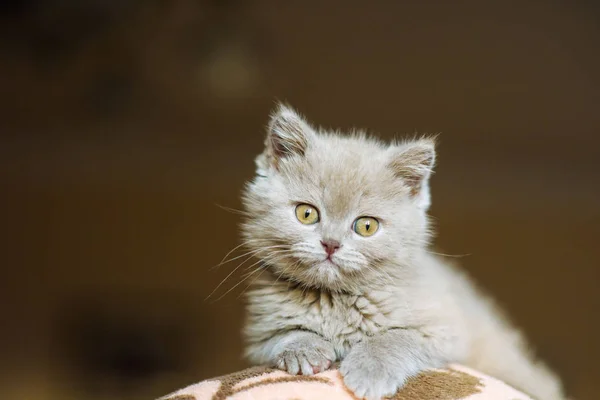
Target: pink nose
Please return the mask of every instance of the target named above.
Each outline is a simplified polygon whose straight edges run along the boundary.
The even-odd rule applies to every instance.
[[[330,256],[334,253],[340,248],[340,244],[338,241],[334,240],[321,240],[321,244],[322,244],[328,256]]]

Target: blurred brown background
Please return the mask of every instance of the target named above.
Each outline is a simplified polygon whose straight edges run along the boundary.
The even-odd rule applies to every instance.
[[[387,138],[403,133],[442,132],[438,172],[433,179],[433,214],[439,229],[438,250],[453,254],[470,254],[459,261],[505,305],[549,363],[561,373],[572,395],[581,400],[600,399],[599,254],[597,240],[600,233],[600,7],[591,1],[466,1],[346,2],[221,0],[205,1],[168,1],[32,0],[1,2],[0,69],[0,180],[2,219],[0,302],[0,399],[152,399],[181,386],[243,367],[240,338],[242,285],[217,302],[203,300],[236,264],[209,271],[238,241],[238,217],[215,206],[239,207],[239,189],[253,174],[253,157],[261,150],[264,126],[275,99],[287,100],[316,123],[329,127],[365,127]],[[222,294],[240,280],[237,273],[217,294]]]

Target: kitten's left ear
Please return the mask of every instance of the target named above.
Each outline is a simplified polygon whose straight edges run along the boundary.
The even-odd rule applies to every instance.
[[[391,146],[389,150],[390,154],[390,159],[389,166],[397,177],[403,181],[406,186],[410,189],[410,195],[416,199],[421,208],[426,209],[429,207],[430,203],[429,179],[432,173],[435,162],[435,140],[432,138],[424,138],[418,140],[405,143],[404,144]]]
[[[296,156],[304,156],[305,153],[314,135],[313,131],[309,124],[295,111],[291,108],[280,103],[271,115],[270,121],[267,130],[267,136],[265,142],[265,150],[261,156],[256,160],[259,170],[264,171],[270,167],[277,169],[282,160]]]

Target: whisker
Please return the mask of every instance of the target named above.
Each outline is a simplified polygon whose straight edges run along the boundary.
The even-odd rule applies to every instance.
[[[214,203],[214,205],[220,208],[225,211],[229,212],[233,214],[236,214],[244,216],[250,216],[251,214],[245,211],[232,208],[231,207],[223,206],[217,203]]]
[[[286,247],[285,245],[272,245],[274,246],[269,246],[260,248],[258,249],[252,250],[244,254],[235,257],[220,263],[214,267],[212,268],[215,268],[230,262],[248,255],[254,255],[259,253],[273,248],[277,248]]]
[[[226,281],[243,265],[249,260],[253,257],[251,256],[250,256],[244,260],[228,274],[206,298],[205,301],[213,295],[225,281]]]
[[[293,254],[293,251],[288,249],[281,249],[283,250],[278,250],[270,252],[269,254],[264,257],[263,257],[259,260],[262,261],[271,262],[276,260],[275,255],[280,260],[284,258],[285,256]],[[248,270],[251,266],[245,268],[245,270]]]
[[[442,253],[434,252],[426,250],[427,253],[440,256],[456,258],[460,258],[470,256],[473,254],[463,254],[455,255]]]
[[[232,291],[249,278],[251,275],[262,268],[260,267],[258,268],[257,268],[250,274],[249,274],[228,290],[214,301],[215,302],[220,300]],[[255,265],[262,261],[261,260],[254,264]]]
[[[247,270],[255,266],[260,263],[266,264],[266,260],[265,259],[261,259],[257,261],[251,265],[247,267],[246,266],[246,271]],[[248,273],[250,274],[253,272]]]
[[[262,241],[267,242],[269,242],[265,239],[249,239],[236,246],[225,255],[221,261],[222,262],[232,253],[236,250],[243,246],[248,244]]]
[[[276,280],[271,286],[275,286],[281,278],[285,272],[283,269],[279,274]],[[289,285],[288,286],[289,288]]]
[[[255,254],[266,249],[272,248],[285,247],[285,245],[276,245],[264,247],[257,249],[252,250],[246,253],[236,257],[226,260],[229,255],[234,251],[239,248],[250,243],[251,242],[247,241],[237,246],[226,254],[224,258],[221,260],[222,261],[209,269],[212,270],[232,261],[240,258],[250,254]]]
[[[279,250],[278,252],[274,252],[265,257],[260,259],[254,263],[244,269],[247,270],[253,267],[262,262],[264,266],[268,262],[275,261],[281,258],[279,252],[284,253],[288,250]],[[209,299],[222,285],[226,281],[243,265],[257,253],[251,255],[240,263],[236,268],[227,275],[207,297],[205,301]],[[231,288],[218,298],[215,301],[219,300],[238,286],[256,271],[252,271],[239,282]],[[259,249],[263,251],[267,249]]]
[[[250,276],[256,272],[257,271],[261,271],[252,281],[250,284],[248,284],[246,288],[237,296],[238,299],[255,283],[266,270],[266,268],[263,268],[268,264],[264,263],[257,268],[248,276]]]
[[[236,246],[227,253],[218,264],[213,267],[211,267],[211,270],[217,267],[223,263],[231,253],[243,246],[255,241],[257,240],[255,239],[256,240],[251,240],[245,241],[242,243]]]
[[[293,264],[291,268],[293,268],[292,273],[291,271],[290,276],[292,277],[289,281],[288,279],[288,285],[287,289],[289,290],[290,285],[293,281],[293,283],[298,283],[298,280],[293,277],[294,275],[298,269],[302,264],[302,260],[299,259]]]

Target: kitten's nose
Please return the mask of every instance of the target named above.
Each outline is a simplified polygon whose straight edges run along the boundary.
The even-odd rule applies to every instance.
[[[338,241],[329,239],[327,240],[322,240],[320,241],[323,246],[325,250],[329,257],[330,256],[336,251],[340,248],[340,244]]]

